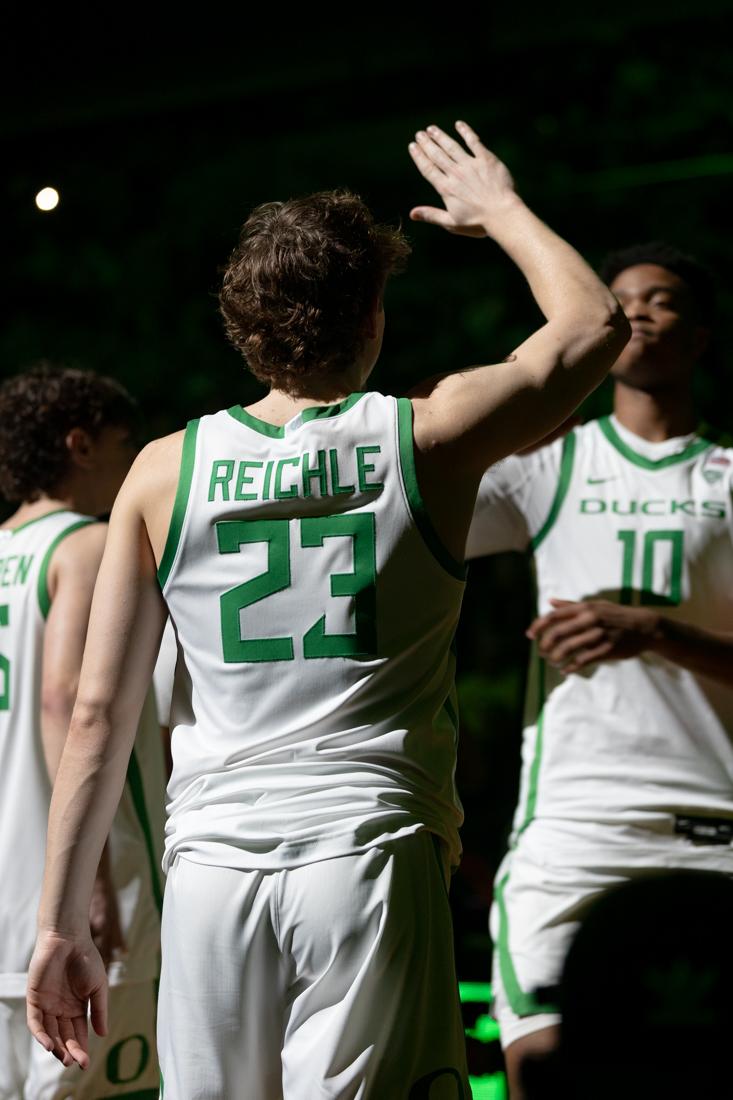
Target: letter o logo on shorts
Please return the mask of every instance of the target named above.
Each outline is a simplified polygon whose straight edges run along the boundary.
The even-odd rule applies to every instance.
[[[465,1096],[461,1077],[458,1071],[452,1067],[445,1067],[433,1071],[414,1082],[409,1093],[408,1100],[465,1100]],[[439,1080],[445,1085],[445,1077],[455,1082],[455,1089],[451,1089],[450,1097],[444,1088],[433,1092],[433,1085]]]
[[[111,1048],[107,1058],[106,1071],[108,1080],[113,1084],[125,1084],[133,1082],[139,1078],[148,1065],[150,1056],[150,1048],[147,1039],[142,1035],[138,1034],[120,1041]],[[130,1049],[127,1044],[137,1043],[137,1049]],[[124,1050],[128,1046],[128,1053]]]

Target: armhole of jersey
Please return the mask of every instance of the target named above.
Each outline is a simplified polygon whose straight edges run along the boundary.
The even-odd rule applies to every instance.
[[[198,417],[188,423],[185,432],[183,444],[178,484],[166,542],[157,575],[161,591],[164,587],[169,576],[177,553],[187,508],[195,460],[197,434],[200,421]]]
[[[94,517],[73,522],[55,537],[48,548],[43,558],[39,572],[37,584],[37,594],[40,611],[45,620],[48,616],[52,602],[48,589],[48,572],[53,554],[57,547],[65,538],[79,529],[98,522]]]
[[[413,407],[409,398],[397,398],[399,458],[402,479],[410,512],[414,522],[426,545],[437,561],[451,576],[460,581],[465,581],[467,570],[465,563],[457,562],[443,544],[433,526],[421,495],[417,478],[414,453],[413,418]]]
[[[557,487],[550,511],[544,523],[538,532],[530,541],[530,547],[534,551],[546,537],[556,520],[566,497],[572,474],[576,442],[575,432],[572,431],[565,436],[563,443],[559,478]]]

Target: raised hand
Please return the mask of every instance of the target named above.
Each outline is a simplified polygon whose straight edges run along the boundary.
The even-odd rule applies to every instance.
[[[455,126],[467,149],[435,125],[417,133],[416,140],[409,145],[409,151],[420,173],[434,186],[446,207],[417,206],[410,211],[410,219],[435,224],[453,233],[478,237],[492,235],[492,225],[508,206],[518,201],[511,176],[505,165],[483,145],[478,136],[465,122],[458,121]]]
[[[27,998],[27,1023],[36,1041],[66,1066],[76,1063],[84,1070],[89,1066],[87,1010],[90,1005],[93,1030],[99,1035],[107,1034],[107,982],[104,964],[90,937],[81,942],[53,932],[43,932],[39,936],[29,970]]]

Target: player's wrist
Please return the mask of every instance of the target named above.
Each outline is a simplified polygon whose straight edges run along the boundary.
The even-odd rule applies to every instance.
[[[531,212],[518,194],[512,190],[508,190],[499,197],[494,197],[485,203],[481,211],[480,224],[488,236],[501,244],[516,232],[521,232],[526,225],[527,217],[531,216]]]
[[[664,643],[665,637],[664,625],[665,621],[661,614],[652,609],[637,609],[637,632],[643,643],[643,650],[647,652],[658,651]]]
[[[65,915],[61,918],[49,915],[39,910],[37,922],[38,937],[78,942],[90,939],[89,912]]]

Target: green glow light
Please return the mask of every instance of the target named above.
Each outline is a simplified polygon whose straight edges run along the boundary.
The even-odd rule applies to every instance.
[[[462,1003],[488,1003],[492,998],[492,991],[491,984],[487,982],[459,982],[459,996]]]
[[[467,1036],[483,1043],[487,1043],[498,1041],[500,1033],[499,1024],[490,1015],[481,1015],[477,1019],[473,1028],[466,1028],[465,1033]]]
[[[501,1073],[479,1077],[469,1077],[469,1081],[473,1096],[473,1100],[507,1100],[508,1095],[507,1091],[505,1075]]]
[[[723,176],[733,174],[733,153],[719,153],[670,161],[645,164],[622,166],[578,177],[573,181],[568,181],[567,186],[574,191],[590,191],[632,187],[642,185]]]

